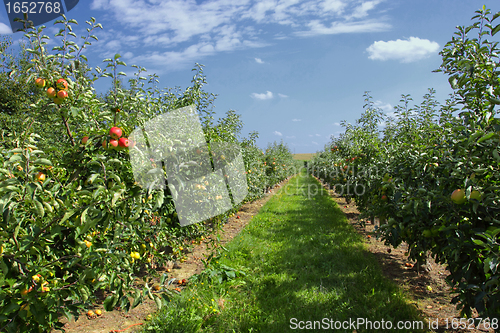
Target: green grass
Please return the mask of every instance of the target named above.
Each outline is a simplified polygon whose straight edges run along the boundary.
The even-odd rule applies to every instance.
[[[415,308],[410,305],[394,283],[384,278],[375,258],[367,251],[362,239],[349,224],[337,205],[313,178],[303,173],[293,179],[263,206],[261,210],[244,230],[227,245],[227,252],[212,260],[212,266],[203,274],[197,277],[180,296],[176,297],[146,325],[147,332],[288,332],[293,331],[292,318],[302,321],[321,321],[325,318],[341,321],[362,319],[391,321],[395,325],[397,321],[421,321]],[[307,197],[308,188],[319,190],[316,196]],[[345,330],[327,330],[338,332],[353,332],[352,327]],[[357,332],[373,331],[358,327]],[[219,300],[224,300],[224,309],[219,306]],[[222,265],[236,268],[236,273]],[[381,328],[378,332],[388,331]]]

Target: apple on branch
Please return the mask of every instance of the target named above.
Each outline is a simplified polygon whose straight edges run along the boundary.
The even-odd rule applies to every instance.
[[[57,88],[58,88],[62,90],[67,90],[68,88],[68,83],[65,79],[61,78],[57,80],[56,84]]]
[[[63,90],[61,90],[57,92],[57,98],[61,99],[62,100],[63,100],[68,97],[68,95],[67,91]]]
[[[112,127],[109,132],[109,134],[111,137],[111,138],[116,140],[119,139],[122,135],[122,130],[118,127]]]
[[[41,78],[37,78],[35,81],[35,85],[40,88],[41,88],[45,87],[46,81],[45,79]]]
[[[57,93],[57,92],[53,87],[49,87],[46,92],[48,97],[51,98],[55,98]]]
[[[111,139],[109,142],[109,147],[112,148],[117,148],[118,146],[118,140],[114,139]]]
[[[123,137],[119,139],[118,142],[119,147],[122,149],[129,147],[129,140],[126,138]]]

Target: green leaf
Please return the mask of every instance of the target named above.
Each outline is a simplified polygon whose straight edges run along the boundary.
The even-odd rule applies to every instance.
[[[15,186],[10,185],[8,186],[7,186],[0,188],[0,191],[7,191],[11,192],[14,191],[20,193],[21,189]]]
[[[5,180],[1,182],[0,183],[0,188],[3,187],[5,187],[11,185],[17,185],[19,184],[19,180],[16,178],[12,178]]]
[[[121,165],[123,164],[121,160],[117,159],[111,159],[107,162],[110,163],[116,163],[120,165]]]
[[[86,302],[87,301],[89,297],[89,293],[87,289],[86,288],[82,286],[80,289],[80,295],[83,302]]]
[[[495,150],[494,148],[493,152],[493,156],[496,160],[500,162],[500,156],[496,148]]]
[[[6,276],[8,272],[8,268],[4,261],[2,257],[0,257],[0,268],[4,276]]]
[[[112,311],[114,307],[115,304],[117,303],[118,299],[117,295],[110,295],[103,301],[104,309],[107,311]]]
[[[82,223],[86,223],[85,224],[83,228],[79,234],[85,234],[88,230],[96,225],[99,220],[100,219],[89,219],[87,222],[87,212],[89,208],[86,208],[82,214],[82,219],[81,217]]]
[[[117,53],[118,54],[115,54],[114,58],[115,60],[121,57],[121,55]]]
[[[159,310],[160,310],[162,306],[162,302],[161,298],[156,295],[154,295],[154,300]]]
[[[483,241],[476,239],[471,240],[477,245],[484,247],[486,247],[486,245]]]
[[[79,108],[78,108],[71,106],[70,108],[71,114],[73,117],[77,117],[81,109]]]
[[[130,302],[128,298],[129,297],[123,296],[121,299],[120,304],[120,308],[126,311],[127,313],[130,309]]]
[[[142,299],[141,294],[141,292],[140,291],[136,289],[135,291],[133,305],[132,303],[132,308],[134,308],[140,304]]]
[[[491,36],[493,36],[500,31],[500,24],[499,24],[493,28],[491,32]]]
[[[92,174],[87,180],[86,182],[89,184],[92,184],[99,174]]]
[[[10,157],[9,162],[13,163],[18,161],[22,160],[22,159],[21,155],[14,155]]]
[[[91,192],[87,190],[81,190],[77,192],[77,194],[79,197],[88,196],[92,197],[92,192]]]
[[[35,205],[35,210],[36,208],[37,214],[41,217],[43,217],[45,215],[45,211],[43,207],[42,202],[41,204],[37,199],[33,200]]]
[[[70,218],[77,213],[77,209],[73,209],[71,210],[66,212],[61,221],[60,220],[60,224],[61,224]]]
[[[53,209],[51,205],[48,203],[44,201],[42,202],[45,208],[45,210],[49,212],[49,213],[53,213]]]
[[[494,132],[490,132],[488,133],[478,140],[477,143],[480,143],[491,138],[491,137],[496,134]]]
[[[116,203],[121,196],[125,191],[125,189],[121,189],[119,190],[113,194],[113,197],[111,205],[114,206],[115,206]]]
[[[32,162],[33,164],[37,165],[41,165],[52,166],[52,164],[50,160],[41,158],[42,159],[38,159]]]
[[[454,89],[458,89],[458,81],[456,77],[457,76],[453,76],[448,79],[450,84],[453,90]]]

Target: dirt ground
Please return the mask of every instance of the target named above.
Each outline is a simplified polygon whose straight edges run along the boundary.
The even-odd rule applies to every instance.
[[[374,254],[382,268],[385,275],[401,287],[410,298],[413,305],[422,313],[422,317],[432,322],[438,321],[439,325],[435,332],[470,332],[474,333],[493,332],[493,330],[481,329],[451,329],[452,320],[459,317],[459,313],[452,304],[448,286],[445,281],[446,268],[431,261],[426,270],[421,269],[417,271],[416,267],[409,267],[413,264],[409,262],[405,258],[406,247],[401,247],[394,249],[385,245],[373,235],[374,225],[368,224],[363,228],[359,223],[359,212],[353,202],[348,205],[344,199],[336,196],[333,192],[328,191],[346,215],[350,224],[354,226],[358,232],[364,235],[370,252]],[[97,305],[95,309],[102,309],[102,316],[90,318],[85,315],[80,316],[77,321],[64,319],[66,332],[71,333],[95,333],[136,332],[148,316],[157,310],[154,301],[148,299],[143,303],[127,313],[118,309],[110,312],[103,311],[102,305]],[[221,235],[221,244],[227,243],[247,225],[250,220],[281,186],[286,185],[285,181],[272,190],[259,200],[243,205],[236,215],[230,218],[224,226]],[[200,273],[204,267],[201,260],[207,253],[207,245],[203,243],[194,248],[184,263],[173,265],[168,278],[187,279],[194,274]],[[432,287],[432,291],[428,290],[428,286]],[[449,324],[446,330],[446,320]],[[375,225],[379,224],[376,219]]]

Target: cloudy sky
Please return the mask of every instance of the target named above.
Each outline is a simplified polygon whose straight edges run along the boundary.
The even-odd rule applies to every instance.
[[[219,117],[231,108],[243,116],[243,136],[256,129],[259,133],[258,145],[265,149],[268,142],[284,140],[295,153],[310,153],[322,150],[332,135],[337,136],[343,129],[340,125],[342,119],[353,124],[363,111],[363,93],[369,90],[377,105],[386,113],[391,113],[403,94],[410,94],[418,104],[429,87],[436,89],[438,101],[443,102],[451,91],[446,75],[431,72],[441,64],[439,52],[452,37],[457,25],[468,25],[475,11],[484,4],[494,12],[500,11],[500,2],[496,0],[475,1],[465,0],[304,0],[186,0],[82,0],[67,16],[80,22],[74,30],[78,36],[85,34],[85,21],[94,16],[104,29],[96,32],[99,39],[85,52],[92,66],[103,66],[102,60],[118,52],[129,66],[125,72],[132,74],[134,63],[160,76],[160,87],[187,87],[193,75],[192,69],[195,63],[203,64],[208,83],[204,89],[218,95],[214,109]],[[11,33],[4,6],[0,11],[0,33]],[[105,92],[110,82],[103,78],[96,88]],[[52,37],[56,30],[50,21],[46,33]],[[15,33],[14,38],[19,40],[20,34]]]

